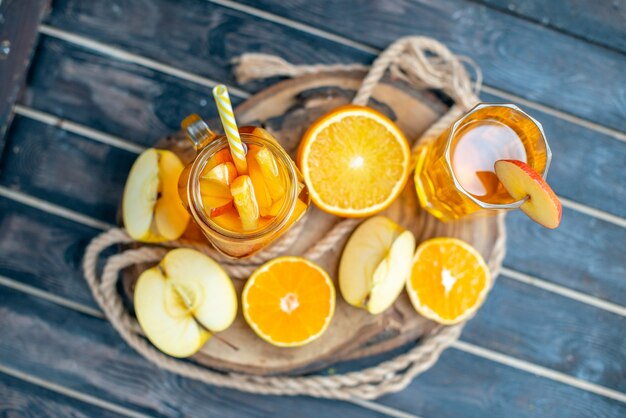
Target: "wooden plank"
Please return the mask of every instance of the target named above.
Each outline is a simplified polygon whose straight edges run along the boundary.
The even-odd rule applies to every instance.
[[[626,229],[572,210],[564,208],[562,222],[557,230],[548,230],[532,222],[520,211],[510,213],[507,217],[507,254],[504,262],[505,266],[600,298],[612,302],[623,305],[626,300],[626,290],[623,279],[626,275]]]
[[[39,52],[32,67],[27,93],[21,103],[129,140],[144,146],[152,146],[157,138],[177,129],[180,118],[192,112],[198,112],[208,119],[215,118],[215,107],[204,87],[129,63],[111,59],[58,40],[44,36],[38,48]],[[626,207],[619,202],[626,200],[626,172],[621,168],[626,157],[626,145],[607,136],[532,109],[525,109],[543,123],[554,154],[549,179],[551,184],[561,196],[620,216],[626,216]],[[502,98],[492,95],[482,94],[483,101],[501,102]],[[285,41],[284,52],[290,54],[290,43]],[[233,96],[235,104],[243,99]]]
[[[134,2],[123,2],[113,7],[105,0],[85,2],[70,0],[57,1],[47,24],[103,42],[184,70],[226,83],[235,84],[230,61],[244,52],[263,52],[280,55],[284,53],[284,42],[291,42],[289,59],[296,63],[320,62],[325,63],[368,61],[372,55],[274,23],[253,18],[243,13],[203,1],[187,0],[172,2],[162,0],[141,4]],[[248,86],[251,92],[268,83],[253,83]]]
[[[4,337],[0,341],[0,364],[9,364],[26,372],[71,388],[78,388],[85,393],[96,394],[100,398],[151,415],[165,416],[178,415],[193,415],[226,417],[243,415],[320,416],[370,416],[374,412],[345,403],[301,397],[278,397],[253,395],[206,385],[159,370],[132,351],[104,320],[86,316],[7,289],[0,291],[0,311],[3,315],[0,331]],[[379,403],[423,416],[503,416],[512,417],[533,415],[552,416],[591,416],[618,417],[626,412],[624,404],[461,352],[451,348],[443,354],[438,364],[415,381],[403,392],[382,397]]]
[[[98,308],[82,276],[81,263],[86,245],[99,231],[76,223],[29,207],[4,198],[0,198],[0,260],[0,276],[5,276],[25,284],[94,308]]]
[[[550,1],[532,0],[479,0],[477,1],[502,11],[531,20],[592,42],[623,51],[626,51],[626,3],[622,0],[607,1],[581,0],[554,0]]]
[[[210,91],[206,87],[130,63],[101,55],[43,35],[38,48],[38,52],[30,72],[26,93],[20,103],[125,139],[144,146],[152,146],[158,139],[180,128],[180,121],[189,114],[196,113],[207,119],[217,118],[217,113]],[[235,106],[243,100],[235,95],[230,95]]]
[[[621,391],[626,393],[626,354],[623,335],[624,317],[578,302],[512,279],[502,275],[497,281],[487,300],[475,318],[468,323],[462,335],[462,340],[471,343],[577,377],[577,378]]]
[[[0,364],[96,397],[151,416],[205,416],[236,417],[244,415],[257,416],[330,416],[363,417],[380,416],[377,412],[344,402],[323,400],[305,397],[285,397],[254,395],[207,385],[169,373],[159,369],[141,357],[122,341],[114,329],[104,320],[81,314],[7,288],[2,288],[0,294],[0,333],[4,336],[0,341]]]
[[[110,223],[115,223],[118,204],[121,198],[125,181],[129,170],[136,157],[134,153],[91,140],[33,120],[17,116],[7,136],[7,148],[0,177],[0,184],[13,188]]]
[[[21,89],[30,60],[37,36],[37,28],[43,16],[47,11],[49,4],[49,0],[22,1],[18,0],[5,0],[0,3],[0,62],[2,66],[0,73],[0,156],[4,145],[3,137],[12,119],[12,108]]]
[[[98,417],[119,417],[120,415],[76,399],[8,375],[0,373],[0,416],[14,416],[40,418],[73,417],[77,418]]]
[[[614,417],[623,417],[626,412],[626,406],[622,403],[530,374],[453,349],[448,349],[441,356],[436,366],[429,370],[412,382],[410,386],[402,392],[382,397],[378,402],[422,416],[445,417],[505,417],[509,418],[534,416],[549,417],[586,417],[591,416]]]
[[[623,96],[626,83],[626,55],[599,47],[532,23],[466,0],[426,0],[415,2],[405,0],[340,2],[329,0],[306,2],[291,0],[276,2],[269,0],[243,0],[242,2],[262,11],[279,15],[318,30],[323,30],[369,47],[382,49],[399,37],[410,35],[423,35],[433,37],[443,42],[455,52],[471,57],[482,69],[488,85],[520,96],[626,132],[626,101],[620,99],[606,100]],[[76,24],[77,17],[85,14],[95,21],[87,29],[84,25],[77,30],[107,39],[113,38],[103,34],[107,28],[104,23],[104,16],[100,17],[94,6],[94,13],[79,12],[67,2],[67,11],[58,9],[51,19],[56,24]],[[136,44],[134,36],[128,35],[133,40],[123,42]]]
[[[623,338],[620,334],[623,322],[623,317],[502,277],[497,283],[485,305],[464,331],[463,340],[482,346],[608,387],[623,390],[625,383],[622,377],[626,368],[625,353],[619,350]],[[5,199],[0,198],[0,231],[4,238],[0,243],[0,274],[61,297],[98,309],[79,270],[79,263],[87,241],[96,233],[91,229]],[[36,263],[29,262],[36,257],[40,261]]]

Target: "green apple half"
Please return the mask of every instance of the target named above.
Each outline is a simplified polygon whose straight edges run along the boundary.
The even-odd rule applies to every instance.
[[[376,216],[365,221],[356,229],[348,241],[341,258],[339,269],[339,284],[341,293],[346,302],[354,306],[364,308],[373,314],[378,314],[384,311],[395,302],[402,290],[410,271],[412,259],[415,251],[415,239],[412,233],[404,229],[386,217]]]
[[[178,192],[178,179],[184,167],[181,161],[173,152],[165,150],[159,150],[151,148],[143,152],[136,160],[131,169],[125,186],[122,209],[125,228],[130,236],[137,241],[150,242],[160,242],[178,239],[184,232],[188,224],[190,216],[182,204]]]
[[[205,255],[195,250],[180,248],[168,252],[159,265],[143,272],[139,278],[135,288],[134,300],[136,316],[141,327],[148,339],[160,350],[174,357],[187,357],[196,353],[213,333],[227,329],[235,319],[237,310],[237,297],[231,279],[217,263]]]

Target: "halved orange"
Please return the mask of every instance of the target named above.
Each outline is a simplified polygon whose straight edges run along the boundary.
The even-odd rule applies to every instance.
[[[300,144],[297,160],[313,201],[321,209],[332,214],[347,217],[364,217],[377,213],[389,206],[400,193],[406,184],[410,168],[410,150],[408,142],[398,127],[383,114],[368,107],[349,105],[335,109],[319,119],[306,131]]]
[[[245,319],[258,336],[275,346],[292,347],[304,345],[320,337],[330,324],[335,308],[335,289],[330,277],[322,268],[310,261],[300,257],[285,256],[274,259],[264,264],[251,275],[244,288],[242,295],[242,308]]]
[[[454,324],[464,320],[477,310],[484,300],[490,285],[490,272],[483,258],[477,250],[464,241],[454,238],[433,238],[422,243],[418,248],[414,257],[412,269],[406,287],[414,308],[423,316],[442,324]]]

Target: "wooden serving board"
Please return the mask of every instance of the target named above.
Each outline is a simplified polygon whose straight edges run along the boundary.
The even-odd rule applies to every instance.
[[[412,307],[407,295],[403,293],[393,306],[381,315],[375,316],[346,304],[338,291],[335,313],[329,328],[319,339],[303,347],[293,348],[274,347],[256,336],[246,323],[240,309],[234,324],[216,338],[211,338],[193,359],[197,362],[218,370],[264,375],[277,374],[298,374],[318,370],[340,361],[378,354],[399,347],[433,329],[436,324],[420,316]],[[237,120],[242,125],[262,126],[272,133],[293,157],[301,136],[312,122],[331,109],[350,102],[365,75],[363,72],[335,72],[308,76],[281,82],[255,95],[236,109]],[[415,233],[418,243],[433,236],[457,236],[471,243],[487,257],[496,238],[495,218],[484,218],[447,225],[435,221],[425,212],[420,209],[413,183],[411,179],[403,193],[384,214]],[[415,142],[427,128],[447,110],[447,106],[434,94],[426,90],[419,91],[400,81],[383,80],[375,89],[370,105],[385,114],[397,123],[411,143]],[[323,212],[312,205],[304,220],[305,224],[289,254],[300,255],[341,219]],[[192,158],[193,153],[182,135],[178,134],[160,142],[157,146],[174,150],[185,160]],[[328,271],[336,285],[338,264],[345,240],[317,262]],[[140,269],[128,270],[124,278],[127,300],[132,302],[132,290]],[[235,287],[240,295],[245,281],[235,279]],[[212,127],[219,131],[219,123],[213,120]],[[227,340],[236,350],[220,340]]]

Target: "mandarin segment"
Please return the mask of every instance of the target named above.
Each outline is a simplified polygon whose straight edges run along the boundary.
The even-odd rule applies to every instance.
[[[299,257],[280,257],[265,264],[256,270],[245,285],[242,296],[242,306],[245,319],[258,336],[276,346],[289,347],[301,346],[318,338],[327,328],[333,315],[335,306],[335,292],[333,284],[329,276],[322,268],[307,260]]]
[[[482,303],[490,286],[490,272],[481,255],[472,247],[464,241],[453,238],[435,238],[426,241],[419,246],[414,258],[410,277],[407,283],[406,287],[412,303],[416,310],[425,317],[443,324],[454,324],[462,321],[475,312]]]

